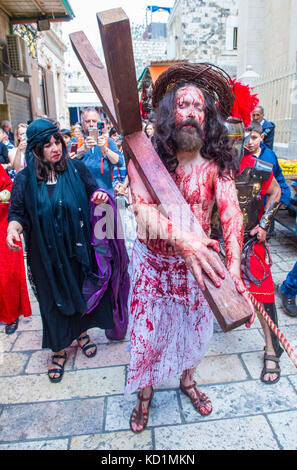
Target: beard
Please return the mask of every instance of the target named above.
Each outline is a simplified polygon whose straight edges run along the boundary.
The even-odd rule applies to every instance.
[[[203,145],[203,134],[202,130],[200,126],[195,119],[188,119],[176,127],[175,132],[175,138],[178,150],[190,152],[196,151],[200,151]],[[186,127],[191,126],[193,127]]]

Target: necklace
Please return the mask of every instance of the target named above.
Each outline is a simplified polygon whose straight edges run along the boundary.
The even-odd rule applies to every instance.
[[[49,172],[49,176],[47,182],[48,185],[55,184],[56,184],[57,180],[57,176],[54,170],[51,169]]]

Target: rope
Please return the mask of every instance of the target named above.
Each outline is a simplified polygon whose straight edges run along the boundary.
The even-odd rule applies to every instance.
[[[269,327],[276,336],[280,342],[284,349],[296,368],[297,368],[297,356],[293,349],[290,345],[287,340],[283,334],[271,319],[265,310],[260,302],[258,302],[252,294],[248,292],[248,294],[252,302],[265,321],[268,325]]]

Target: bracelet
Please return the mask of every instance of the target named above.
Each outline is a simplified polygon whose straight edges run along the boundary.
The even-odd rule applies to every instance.
[[[266,209],[261,219],[259,226],[266,231],[268,231],[269,227],[279,208],[281,204],[279,203],[281,202],[277,202],[273,201],[275,202],[271,202]]]

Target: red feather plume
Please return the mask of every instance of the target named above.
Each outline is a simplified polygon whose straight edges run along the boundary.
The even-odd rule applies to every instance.
[[[250,125],[251,121],[251,115],[253,111],[259,103],[258,94],[251,94],[251,89],[249,85],[245,85],[235,79],[230,83],[233,85],[233,89],[235,97],[235,100],[231,112],[231,116],[238,118],[242,120],[246,129]]]

